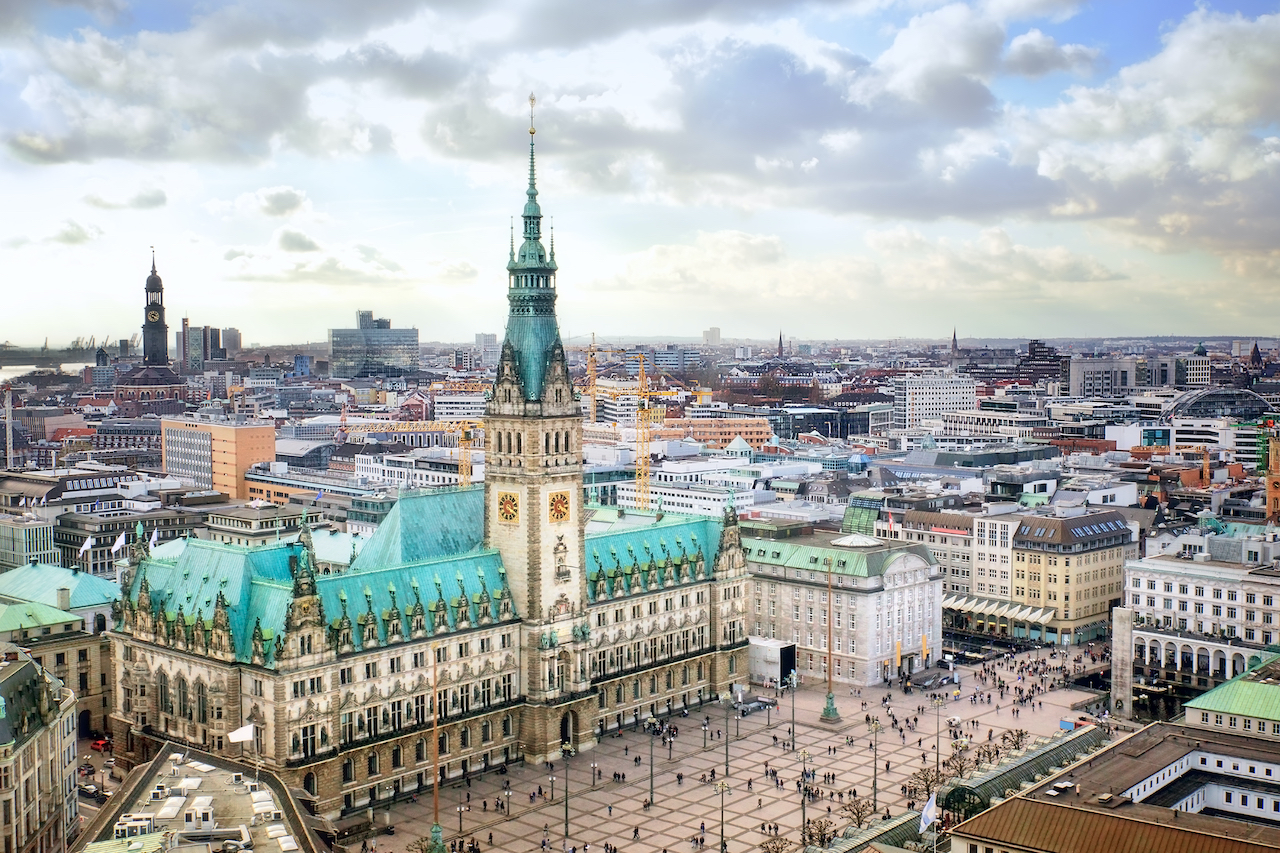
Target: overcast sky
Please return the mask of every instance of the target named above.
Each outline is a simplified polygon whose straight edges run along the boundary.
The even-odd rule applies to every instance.
[[[696,335],[712,325],[735,337],[855,338],[1021,336],[1226,333],[1275,336],[1280,316],[1280,0],[843,0],[523,0],[0,0],[0,341],[65,343],[75,336],[128,337],[142,324],[142,291],[154,244],[172,330],[180,321],[242,328],[246,342],[318,341],[366,307],[429,340],[461,341],[504,326],[508,222],[524,203],[529,92],[537,93],[540,202],[555,220],[562,331],[624,342],[629,335]]]

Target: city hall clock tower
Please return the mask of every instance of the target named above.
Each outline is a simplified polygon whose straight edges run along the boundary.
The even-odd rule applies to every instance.
[[[528,650],[522,678],[531,713],[524,715],[520,735],[525,756],[538,761],[558,754],[565,743],[578,747],[581,739],[593,739],[589,713],[576,714],[571,697],[589,688],[586,600],[580,403],[575,399],[555,312],[557,267],[552,234],[550,252],[543,246],[536,179],[531,97],[529,179],[522,216],[522,242],[517,250],[513,233],[507,266],[509,313],[497,374],[485,419],[485,536],[487,545],[500,551],[516,608],[523,619],[523,647]]]

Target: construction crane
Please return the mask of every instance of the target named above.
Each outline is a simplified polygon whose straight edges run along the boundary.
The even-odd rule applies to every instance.
[[[15,468],[13,459],[14,455],[12,399],[12,384],[6,381],[3,386],[5,410],[5,432],[6,450],[5,465],[7,471]]]
[[[639,402],[636,415],[636,508],[646,512],[650,505],[650,471],[651,459],[650,454],[651,432],[653,424],[662,422],[665,418],[665,405],[650,406],[651,398],[655,397],[648,387],[646,371],[646,358],[644,353],[639,353],[638,391]]]

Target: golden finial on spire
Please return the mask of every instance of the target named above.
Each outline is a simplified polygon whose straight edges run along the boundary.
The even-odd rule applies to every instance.
[[[534,125],[534,109],[536,105],[536,98],[532,91],[529,96],[530,114],[530,124],[529,133],[532,135],[536,133]]]

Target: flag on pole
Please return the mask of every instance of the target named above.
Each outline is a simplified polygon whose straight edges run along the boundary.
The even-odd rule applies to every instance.
[[[936,791],[930,797],[923,809],[921,813],[920,832],[922,833],[934,822],[938,820],[938,813],[936,801]]]
[[[124,548],[126,543],[126,535],[124,531],[122,531],[114,542],[111,548],[111,553],[114,555]]]
[[[321,490],[317,492],[315,499],[316,501],[320,501],[323,498],[324,494],[323,490]]]
[[[87,538],[78,551],[78,556],[84,556],[84,554],[94,547],[95,541],[94,537]]]
[[[154,549],[158,542],[158,529],[154,529],[149,540],[149,544],[148,545],[149,549]]]
[[[235,743],[241,743],[250,741],[253,737],[254,731],[254,723],[249,723],[229,733],[227,737],[230,742]]]
[[[47,504],[47,495],[42,497],[41,502],[41,506],[46,506]]]

